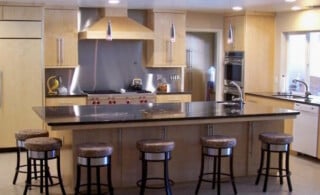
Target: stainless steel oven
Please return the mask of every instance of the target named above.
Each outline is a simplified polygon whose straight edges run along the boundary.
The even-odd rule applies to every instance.
[[[224,85],[227,86],[228,86],[231,81],[233,81],[237,83],[240,87],[243,87],[244,85],[244,52],[240,51],[235,51],[233,52],[227,52],[225,53],[224,66]]]
[[[232,101],[239,98],[240,96],[239,92],[237,91],[236,87],[232,86],[224,86],[224,95],[223,93],[224,97],[223,96],[225,102],[226,101]]]

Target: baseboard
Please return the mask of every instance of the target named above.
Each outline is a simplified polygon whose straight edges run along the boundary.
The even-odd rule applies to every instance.
[[[0,148],[0,153],[4,153],[17,152],[17,147],[10,147],[6,148]],[[22,149],[22,151],[25,151],[25,149]]]

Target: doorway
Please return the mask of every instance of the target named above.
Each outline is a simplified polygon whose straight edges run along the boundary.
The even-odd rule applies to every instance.
[[[217,42],[217,32],[187,32],[186,37],[187,59],[187,67],[185,73],[185,90],[192,92],[192,101],[201,101],[216,100],[216,96],[217,74],[218,55]],[[207,83],[213,80],[213,82]]]

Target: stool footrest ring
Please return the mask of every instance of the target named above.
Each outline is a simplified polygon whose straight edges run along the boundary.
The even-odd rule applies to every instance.
[[[165,185],[163,184],[160,186],[155,186],[147,185],[147,181],[149,180],[158,181],[163,181],[163,183],[165,179],[164,178],[156,177],[150,177],[152,178],[147,178],[146,180],[146,184],[145,188],[148,189],[164,189],[165,187]],[[141,187],[142,179],[141,179],[137,181],[136,185],[139,187]],[[169,182],[172,187],[174,185],[174,181],[170,179],[169,178]]]

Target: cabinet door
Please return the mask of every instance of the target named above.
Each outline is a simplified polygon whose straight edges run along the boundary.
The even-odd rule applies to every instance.
[[[245,16],[226,16],[224,20],[224,46],[226,51],[244,51],[244,47],[245,31]],[[233,31],[233,38],[234,42],[230,44],[227,43],[229,28],[230,24],[231,24]]]
[[[181,67],[186,66],[185,35],[185,23],[186,18],[184,13],[183,13],[154,12],[151,17],[153,21],[151,22],[153,26],[152,27],[154,31],[155,35],[155,40],[148,43],[147,56],[147,66],[152,67]],[[170,42],[170,30],[172,24],[174,24],[176,33],[176,41],[173,43]]]
[[[271,106],[280,108],[293,109],[294,107],[294,103],[289,101],[283,100],[275,100],[277,99],[258,97],[259,96],[246,95],[245,97],[245,101],[259,104],[267,106]],[[293,129],[293,119],[286,119],[285,122],[285,127],[284,132],[289,134],[292,135]]]
[[[19,6],[3,6],[3,12],[2,19],[5,20],[21,20],[25,21],[29,20],[34,21],[41,21],[42,19],[42,7],[37,7]]]
[[[45,9],[45,37],[45,66],[76,66],[78,63],[78,48],[77,25],[77,10],[67,10]]]
[[[66,98],[46,98],[45,103],[46,106],[62,106],[81,105],[85,105],[86,103],[86,97],[68,97]],[[50,132],[50,136],[56,137],[60,138],[63,142],[63,145],[66,146],[71,146],[72,144],[72,131],[69,129],[65,130],[53,131]],[[46,129],[49,130],[51,129],[47,126]]]
[[[42,106],[42,97],[43,93],[42,80],[43,82],[41,64],[41,46],[42,44],[40,39],[1,39],[0,44],[0,69],[1,73],[0,82],[0,130],[1,134],[0,139],[0,147],[15,147],[15,140],[14,133],[19,130],[27,128],[42,128],[43,126],[42,120],[33,112],[32,107],[35,106]]]

